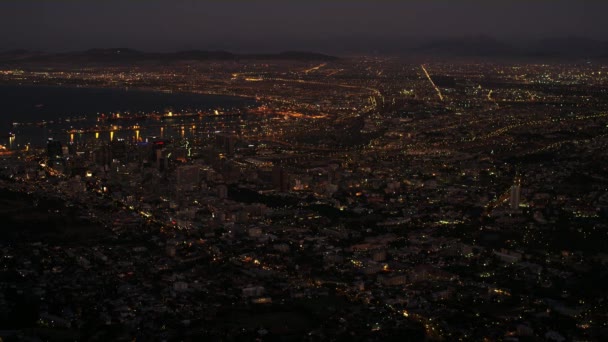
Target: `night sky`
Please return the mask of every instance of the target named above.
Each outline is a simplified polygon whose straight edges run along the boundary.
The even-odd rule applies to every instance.
[[[424,0],[398,1],[289,1],[236,1],[232,0],[166,1],[107,1],[35,1],[0,1],[0,51],[20,48],[53,51],[77,50],[98,47],[129,47],[150,51],[167,51],[189,49],[223,49],[254,52],[304,48],[322,50],[360,48],[369,42],[388,44],[410,42],[431,38],[482,35],[511,40],[527,40],[572,36],[608,40],[608,32],[605,17],[608,12],[608,1],[569,0],[491,1]]]

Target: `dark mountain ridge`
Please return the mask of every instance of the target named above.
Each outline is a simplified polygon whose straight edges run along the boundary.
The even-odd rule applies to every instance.
[[[318,53],[299,51],[289,51],[273,54],[237,54],[225,51],[210,51],[196,50],[182,51],[171,53],[164,53],[144,52],[128,48],[111,48],[109,49],[91,49],[84,51],[61,53],[51,53],[35,52],[24,50],[15,50],[0,53],[0,62],[8,63],[13,62],[52,63],[131,63],[152,61],[163,62],[171,62],[187,60],[273,60],[334,61],[340,59],[337,57]]]
[[[448,58],[456,57],[473,58],[519,59],[535,59],[539,58],[557,60],[592,59],[608,59],[608,42],[578,37],[567,37],[547,38],[529,41],[503,41],[484,35],[419,40],[394,37],[381,37],[373,39],[354,40],[353,37],[341,39],[333,44],[320,46],[310,45],[306,49],[328,51],[339,50],[354,55],[368,54],[394,56]],[[248,53],[235,53],[223,50],[188,50],[166,53],[146,52],[123,47],[125,48],[92,49],[65,53],[53,53],[23,50],[0,51],[0,63],[10,64],[31,63],[51,64],[55,63],[90,64],[110,64],[151,62],[168,63],[183,61],[207,61],[211,60],[222,61],[271,60],[300,61],[336,61],[341,58],[330,55],[304,51],[288,51],[277,53],[252,54]]]

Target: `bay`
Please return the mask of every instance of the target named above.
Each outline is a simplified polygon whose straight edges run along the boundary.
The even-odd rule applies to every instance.
[[[69,128],[82,129],[97,125],[97,120],[102,114],[108,116],[117,113],[144,113],[193,112],[218,110],[228,112],[255,105],[255,100],[242,97],[185,93],[167,93],[154,91],[101,88],[89,88],[25,85],[0,85],[0,143],[15,148],[20,148],[25,144],[44,145],[47,139],[63,133]],[[9,132],[16,136],[9,141]]]

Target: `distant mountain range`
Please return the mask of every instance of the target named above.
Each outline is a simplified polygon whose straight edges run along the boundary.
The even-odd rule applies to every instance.
[[[532,42],[524,42],[508,43],[486,36],[473,36],[467,37],[435,40],[428,43],[424,43],[408,49],[409,53],[436,56],[490,57],[521,58],[531,57],[562,58],[608,58],[608,42],[599,41],[585,38],[572,37],[544,39]]]
[[[456,38],[438,39],[412,47],[410,51],[415,54],[431,55],[435,56],[510,56],[515,54],[513,46],[485,36],[478,36],[476,37],[468,37]]]
[[[463,37],[425,40],[391,37],[368,37],[364,39],[354,39],[357,37],[345,37],[333,43],[327,42],[321,46],[306,44],[310,50],[331,51],[337,50],[345,54],[372,54],[417,57],[468,57],[512,59],[527,58],[547,60],[548,59],[608,59],[608,42],[575,37],[543,39],[534,41],[501,41],[489,36],[479,35]],[[145,52],[128,48],[112,48],[108,49],[92,49],[84,51],[63,53],[49,53],[37,51],[19,50],[0,52],[0,63],[7,64],[33,63],[108,64],[135,63],[148,62],[167,63],[192,60],[197,61],[217,60],[222,61],[257,60],[316,61],[335,61],[340,59],[331,55],[302,51],[290,51],[278,53],[254,54],[233,53],[221,50],[208,51],[202,50],[192,50],[169,53]]]
[[[127,48],[112,48],[108,49],[92,49],[80,52],[58,53],[47,53],[34,51],[20,50],[16,50],[0,52],[0,63],[70,63],[83,64],[118,63],[155,62],[171,62],[191,60],[219,60],[223,61],[238,60],[286,60],[319,61],[331,61],[338,60],[338,57],[317,53],[297,51],[289,51],[273,54],[239,54],[223,51],[203,51],[199,50],[181,51],[173,53],[150,53]]]

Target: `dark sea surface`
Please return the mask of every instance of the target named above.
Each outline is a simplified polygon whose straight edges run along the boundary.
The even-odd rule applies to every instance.
[[[189,93],[168,93],[149,91],[100,88],[83,88],[69,87],[0,85],[0,144],[10,145],[14,148],[27,143],[34,145],[44,144],[46,139],[70,128],[87,128],[96,124],[97,117],[102,114],[109,115],[113,113],[166,113],[170,111],[177,113],[183,111],[210,111],[214,110],[227,111],[254,105],[254,99],[229,96],[193,94]],[[8,134],[11,130],[16,136],[9,143]],[[44,128],[39,124],[45,120]],[[20,123],[14,127],[12,123]]]

